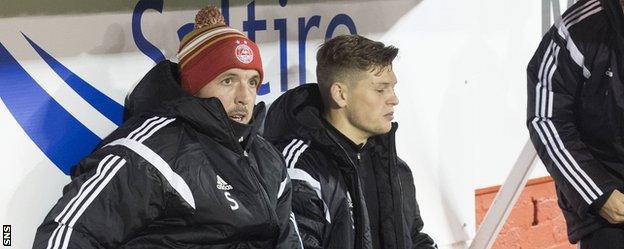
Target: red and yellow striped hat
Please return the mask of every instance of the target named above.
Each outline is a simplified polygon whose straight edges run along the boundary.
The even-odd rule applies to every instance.
[[[178,53],[179,65],[178,64],[182,88],[191,94],[194,95],[203,87],[224,71],[234,68],[247,69],[255,70],[259,73],[261,82],[263,78],[263,68],[259,50],[257,45],[241,32],[226,25],[223,17],[219,11],[215,6],[211,5],[200,10],[196,16],[195,21],[194,30],[189,33],[182,39]]]

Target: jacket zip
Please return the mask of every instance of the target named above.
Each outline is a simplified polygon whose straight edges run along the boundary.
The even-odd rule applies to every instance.
[[[361,188],[360,184],[359,173],[356,165],[348,154],[346,150],[331,133],[327,133],[333,142],[340,147],[342,151],[346,156],[348,160],[349,164],[353,169],[355,173],[355,176],[353,180],[355,183],[354,191],[361,205],[359,211],[358,216],[363,216],[362,211],[364,201],[360,198],[361,194]],[[358,238],[357,234],[356,232],[355,241],[355,248],[363,248],[361,242],[363,238]],[[362,221],[360,217],[358,226],[362,237],[364,235],[364,226]],[[358,152],[358,159],[360,158]]]
[[[389,153],[391,153],[390,168],[390,175],[389,175],[391,182],[396,182],[398,185],[398,196],[394,196],[394,190],[393,193],[393,199],[396,200],[394,204],[394,211],[400,213],[400,218],[395,213],[394,217],[395,227],[395,231],[397,243],[397,248],[405,248],[405,242],[403,236],[404,233],[402,220],[404,216],[402,207],[403,201],[403,194],[402,184],[399,177],[396,173],[398,165],[397,160],[398,156],[396,152],[396,147],[395,136],[396,128],[393,132],[391,129],[391,133],[389,138],[390,146],[389,144],[390,149]],[[396,176],[397,181],[393,181],[392,178]]]
[[[270,201],[267,193],[264,186],[261,184],[259,180],[260,174],[256,168],[252,167],[247,151],[243,150],[243,157],[247,163],[247,165],[250,169],[252,177],[256,186],[260,191],[264,201],[266,210],[268,215],[272,218],[270,220],[273,224],[274,220],[277,224],[277,218],[275,213],[275,216],[270,207]]]
[[[257,169],[252,166],[249,157],[247,150],[240,145],[240,139],[234,139],[235,143],[236,144],[234,148],[236,153],[237,154],[246,161],[248,167],[251,172],[252,179],[258,190],[259,188],[262,195],[267,213],[270,217],[270,221],[273,222],[278,223],[276,215],[277,214],[273,215],[274,212],[271,212],[270,201],[267,193],[265,187],[259,182],[260,174]],[[250,131],[248,140],[246,148],[249,148],[253,142],[255,133],[252,127],[252,131]],[[227,127],[229,128],[230,137],[235,138],[235,136],[232,127],[228,123]]]

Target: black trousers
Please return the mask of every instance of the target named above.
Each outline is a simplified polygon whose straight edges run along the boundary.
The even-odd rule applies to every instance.
[[[618,226],[611,226],[602,228],[595,231],[581,239],[580,242],[579,249],[624,249],[624,226],[620,225]]]

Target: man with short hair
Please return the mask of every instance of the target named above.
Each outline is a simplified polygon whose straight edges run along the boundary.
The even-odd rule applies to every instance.
[[[581,0],[571,6],[544,36],[527,69],[527,124],[532,142],[539,156],[555,183],[560,206],[567,225],[568,238],[571,243],[580,243],[579,248],[624,248],[624,172],[624,67],[624,18],[621,0]]]
[[[225,25],[223,18],[216,7],[210,6],[201,10],[196,17],[195,29],[183,38],[178,55],[180,64],[164,61],[155,66],[141,81],[126,100],[126,122],[105,139],[97,149],[74,168],[71,183],[64,188],[64,194],[39,227],[33,248],[302,248],[291,211],[291,185],[281,153],[257,134],[264,115],[263,103],[254,106],[257,92],[263,77],[263,69],[257,45],[240,32]]]
[[[286,92],[273,103],[268,113],[264,135],[280,149],[286,160],[288,171],[293,183],[293,209],[305,248],[436,248],[434,241],[426,234],[422,232],[423,224],[415,197],[414,183],[410,169],[396,154],[395,135],[397,124],[392,122],[394,115],[394,108],[399,102],[395,92],[397,80],[392,68],[392,63],[398,52],[397,48],[356,35],[347,35],[333,38],[322,45],[317,54],[317,72],[318,84],[306,84]]]

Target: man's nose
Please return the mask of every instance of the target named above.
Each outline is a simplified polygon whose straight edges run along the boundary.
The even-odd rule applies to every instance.
[[[239,83],[235,90],[235,103],[245,105],[249,104],[252,98],[252,91],[250,91],[250,87],[248,85],[244,83]]]

